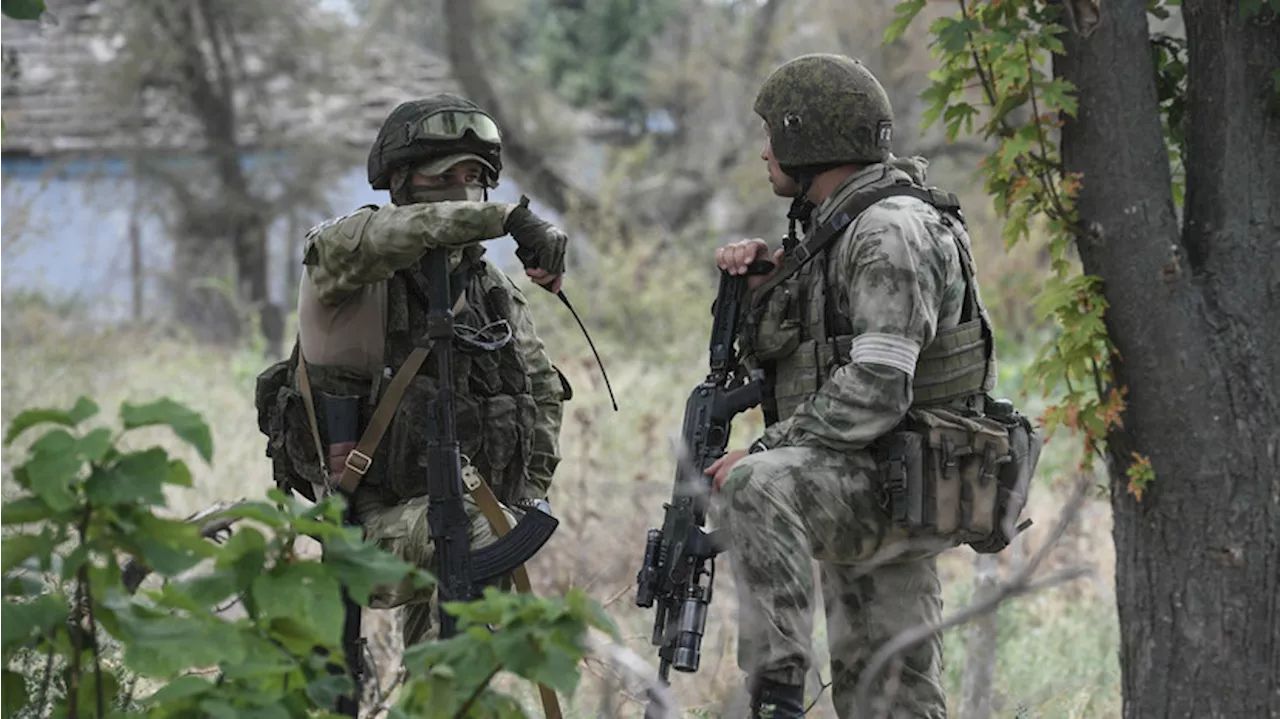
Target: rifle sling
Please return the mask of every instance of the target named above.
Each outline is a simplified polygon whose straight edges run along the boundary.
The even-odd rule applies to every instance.
[[[434,341],[428,341],[427,346],[414,348],[392,380],[370,419],[357,445],[347,456],[341,476],[338,482],[339,487],[349,494],[354,493],[372,464],[372,458],[378,447],[411,380],[418,372],[434,345]],[[300,356],[298,366],[299,382],[317,451],[327,477],[327,468],[319,431],[305,358]]]
[[[840,207],[802,243],[788,253],[781,270],[752,293],[756,301],[767,296],[770,291],[787,280],[830,245],[863,212],[875,203],[892,196],[905,196],[914,197],[930,204],[942,211],[959,211],[959,204],[954,194],[935,188],[924,188],[907,184],[897,184],[867,192],[856,194]]]
[[[495,495],[485,480],[477,473],[472,473],[473,482],[468,483],[468,487],[480,510],[499,538],[503,537],[511,530],[511,526]],[[562,714],[554,689],[539,683],[538,688],[547,719],[562,719]],[[525,565],[521,564],[511,572],[516,589],[521,593],[532,594],[532,586]],[[539,511],[533,508],[529,511]]]

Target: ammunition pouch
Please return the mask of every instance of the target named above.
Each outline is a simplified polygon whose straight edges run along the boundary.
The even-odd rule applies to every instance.
[[[1011,402],[1002,399],[987,401],[986,416],[1005,426],[1009,436],[1010,461],[1002,466],[999,484],[999,496],[997,505],[1000,522],[990,536],[977,542],[970,542],[970,546],[979,553],[997,553],[1005,548],[1024,526],[1018,524],[1018,519],[1027,502],[1031,483],[1043,445],[1043,438],[1027,417],[1016,410]]]
[[[883,504],[895,523],[914,535],[932,534],[968,544],[981,553],[1000,552],[1017,533],[1016,522],[1026,503],[1027,492],[1042,442],[1030,423],[1005,400],[988,401],[988,414],[966,413],[943,407],[911,408],[902,427],[878,441],[875,448],[881,471]]]
[[[750,311],[748,326],[752,336],[751,353],[757,361],[767,362],[792,356],[804,335],[804,327],[800,302],[794,296],[792,284],[788,283],[773,289],[764,303]]]
[[[316,488],[332,485],[330,454],[339,450],[335,447],[325,447],[325,456],[318,456],[304,399],[297,383],[298,352],[296,346],[292,357],[273,364],[257,376],[255,383],[255,405],[257,409],[259,430],[267,437],[266,455],[271,459],[273,480],[277,487],[283,490],[296,492],[311,501],[319,501]],[[322,377],[326,387],[330,387],[345,395],[360,396],[360,427],[364,426],[369,412],[365,400],[369,392],[370,380],[361,373],[343,368],[312,365],[310,369],[315,376]],[[318,430],[321,437],[328,437],[330,433],[324,412],[317,412]],[[375,461],[371,474],[379,471],[381,462]]]
[[[537,408],[532,396],[499,394],[488,397],[459,392],[454,395],[454,417],[460,452],[485,476],[501,501],[509,501],[521,491],[526,480],[528,460],[532,453],[533,431]],[[411,380],[398,406],[379,455],[387,454],[377,460],[392,469],[383,473],[372,483],[381,485],[389,500],[400,501],[425,495],[428,490],[427,480],[428,444],[437,387],[434,377],[419,374]]]

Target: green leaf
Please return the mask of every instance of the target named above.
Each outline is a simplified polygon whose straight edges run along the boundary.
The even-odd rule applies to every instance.
[[[40,497],[28,496],[5,502],[0,510],[0,524],[10,526],[37,522],[53,517],[55,513]]]
[[[282,650],[278,635],[273,631],[269,639],[257,628],[243,624],[233,627],[226,627],[227,632],[234,629],[237,640],[244,646],[244,657],[236,663],[222,666],[224,679],[242,678],[257,681],[272,677],[282,677],[290,674],[298,668],[299,663],[293,656]]]
[[[45,10],[45,4],[43,0],[4,0],[0,5],[0,12],[7,16],[21,20],[37,20]]]
[[[166,703],[187,699],[209,691],[213,688],[213,684],[202,677],[187,675],[170,680],[160,689],[142,701],[143,704],[150,706],[161,706]]]
[[[69,510],[76,505],[76,498],[71,488],[78,477],[83,463],[75,453],[76,438],[64,430],[58,429],[46,433],[31,446],[32,455],[22,467],[32,492],[44,500],[49,507],[58,512]]]
[[[228,568],[236,574],[240,586],[246,587],[261,574],[266,561],[266,538],[254,527],[244,527],[235,532],[223,545],[217,561],[218,568]]]
[[[26,410],[18,414],[10,424],[4,440],[4,445],[8,446],[20,435],[28,429],[39,424],[51,422],[72,428],[97,413],[98,409],[97,405],[86,397],[79,397],[71,410],[37,409]],[[9,0],[5,0],[6,10],[9,5]],[[42,10],[44,3],[39,3]]]
[[[949,54],[963,53],[969,46],[971,34],[981,29],[977,22],[970,18],[959,19],[953,18],[940,18],[932,25],[931,30],[943,52]]]
[[[163,505],[165,501],[162,485],[169,475],[170,469],[167,455],[163,449],[155,448],[143,452],[131,453],[123,456],[111,467],[94,472],[86,483],[85,487],[87,496],[94,505],[103,506],[135,503],[140,501],[147,505]]]
[[[245,501],[238,503],[219,513],[219,517],[236,517],[254,520],[272,528],[279,528],[284,526],[288,519],[287,515],[275,506],[267,502],[253,501]]]
[[[883,37],[883,44],[889,44],[903,35],[910,24],[919,13],[926,6],[926,0],[906,0],[897,4],[894,9],[895,17],[886,30]]]
[[[344,674],[338,675],[325,675],[311,682],[306,688],[306,694],[318,706],[327,709],[333,709],[339,697],[349,694],[353,690],[354,685],[348,676]]]
[[[228,631],[225,624],[216,620],[164,613],[141,605],[118,592],[103,599],[103,604],[114,612],[125,648],[125,663],[138,674],[155,677],[167,677],[189,668],[214,666],[223,662],[234,663],[242,661],[245,656],[245,647],[238,632]]]
[[[259,619],[290,618],[301,623],[317,638],[327,645],[340,645],[344,614],[339,583],[323,565],[315,563],[278,564],[270,574],[263,575],[254,581],[251,590]]]
[[[325,546],[324,564],[330,567],[341,582],[346,586],[354,601],[362,605],[367,605],[370,593],[374,587],[397,582],[416,570],[415,567],[380,549],[376,544],[362,541],[359,536],[359,530],[349,530],[329,539]]]
[[[209,428],[200,415],[186,407],[166,398],[144,405],[135,405],[125,402],[121,408],[121,418],[126,429],[158,425],[167,425],[181,438],[194,447],[207,464],[212,458],[212,438]]]
[[[121,544],[131,549],[144,563],[158,574],[171,577],[189,569],[203,559],[218,555],[219,547],[201,536],[196,525],[185,522],[165,519],[148,514],[143,514],[137,518],[137,529],[128,536],[120,539]]]
[[[185,462],[175,459],[169,462],[169,470],[164,483],[185,487],[193,487],[193,479],[190,471]]]
[[[91,671],[87,671],[82,675],[76,702],[79,717],[95,717],[103,716],[98,713],[98,688],[99,676]],[[102,707],[108,711],[112,708],[119,692],[119,681],[109,668],[103,667],[100,673]],[[56,712],[51,719],[59,716]]]
[[[97,428],[80,438],[77,442],[75,451],[81,457],[90,462],[100,462],[112,448],[112,432],[106,428]]]
[[[189,599],[195,606],[208,608],[213,607],[246,588],[239,577],[232,569],[218,568],[206,573],[201,573],[196,576],[168,583],[164,590],[165,595],[176,594],[182,595]]]
[[[63,624],[67,619],[69,612],[66,599],[56,594],[47,594],[26,602],[4,601],[0,616],[0,642],[6,655],[13,647],[38,637]]]
[[[0,677],[0,719],[8,719],[26,707],[29,701],[26,682],[25,678],[19,673],[4,669]]]
[[[240,719],[240,713],[239,709],[218,698],[210,698],[200,702],[199,707],[202,712],[212,719]]]

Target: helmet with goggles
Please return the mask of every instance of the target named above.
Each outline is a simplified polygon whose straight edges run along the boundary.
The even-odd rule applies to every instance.
[[[475,104],[465,98],[449,93],[441,93],[427,98],[403,103],[396,107],[384,122],[370,151],[367,165],[369,182],[374,190],[389,190],[391,178],[396,169],[408,165],[430,168],[439,165],[442,173],[463,160],[478,161],[484,169],[485,186],[496,186],[501,169],[501,134],[495,121]]]

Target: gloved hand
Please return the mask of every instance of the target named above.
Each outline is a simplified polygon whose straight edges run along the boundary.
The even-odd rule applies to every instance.
[[[536,510],[552,516],[552,511],[548,500],[540,498],[527,498],[516,501],[515,506],[525,511]]]
[[[529,199],[522,195],[520,204],[509,213],[503,227],[519,245],[516,254],[526,269],[540,269],[555,275],[564,274],[564,260],[568,237],[562,230],[540,218],[528,208]]]

